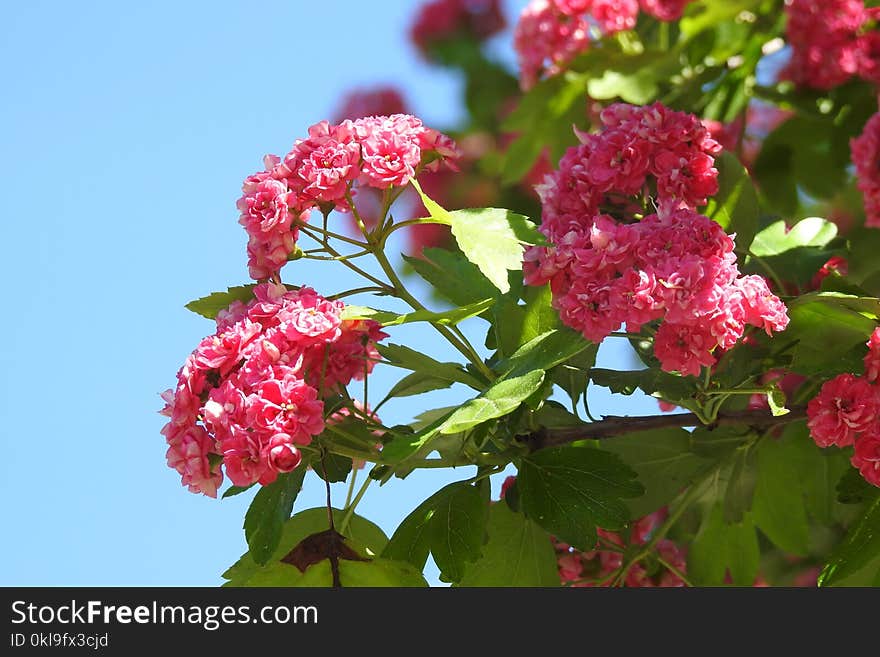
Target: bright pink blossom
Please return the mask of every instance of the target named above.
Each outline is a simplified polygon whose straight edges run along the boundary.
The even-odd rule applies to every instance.
[[[880,113],[876,113],[867,121],[860,136],[850,141],[851,155],[855,167],[858,188],[862,193],[866,218],[865,225],[869,227],[880,227]]]
[[[410,29],[410,35],[413,42],[425,57],[433,58],[432,49],[436,46],[461,37],[465,37],[481,41],[504,29],[506,24],[499,0],[433,0],[422,5]]]
[[[844,373],[826,382],[816,397],[809,402],[807,407],[808,425],[811,435],[816,443],[823,448],[833,445],[843,447],[853,444],[858,434],[870,428],[877,420],[880,406],[876,389],[863,378],[850,374]]]
[[[183,483],[193,491],[214,496],[223,476],[220,461],[233,485],[270,484],[279,474],[296,468],[302,457],[297,446],[306,445],[324,429],[323,396],[369,373],[378,355],[374,342],[385,337],[377,323],[365,320],[342,320],[343,303],[327,300],[308,287],[289,292],[280,284],[263,283],[254,287],[254,298],[246,304],[236,303],[218,317],[217,333],[204,339],[179,371],[177,387],[162,394],[166,404],[161,413],[170,419],[162,431],[168,444],[168,464],[180,473]]]
[[[865,366],[865,378],[872,383],[877,383],[880,378],[880,328],[875,328],[867,343],[869,350],[864,360]]]
[[[863,435],[856,441],[853,455],[851,459],[852,465],[857,468],[864,479],[874,486],[880,487],[880,433],[875,429],[870,433]]]
[[[678,20],[681,16],[687,4],[694,0],[639,0],[641,10],[649,14],[659,20],[668,22]]]

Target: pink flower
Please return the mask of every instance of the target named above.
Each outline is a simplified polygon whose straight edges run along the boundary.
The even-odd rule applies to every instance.
[[[297,466],[302,458],[297,446],[306,445],[324,430],[323,403],[316,386],[322,385],[325,393],[367,375],[379,356],[373,341],[385,337],[376,321],[341,321],[342,303],[325,299],[308,287],[289,292],[280,284],[265,283],[255,286],[252,301],[229,308],[218,323],[217,334],[204,339],[179,371],[177,387],[162,394],[166,404],[161,413],[171,419],[161,431],[169,445],[168,463],[180,472],[183,483],[193,491],[214,495],[223,475],[219,464],[210,468],[209,454],[216,454],[233,485],[245,486],[258,482],[265,485],[275,480],[279,472],[289,472]]]
[[[551,0],[533,0],[523,11],[516,26],[514,34],[514,47],[517,53],[520,69],[520,85],[525,90],[531,88],[540,78],[543,73],[554,75],[563,69],[566,64],[577,55],[589,49],[590,41],[590,25],[586,17],[577,15],[567,15],[561,12]]]
[[[686,5],[694,0],[639,0],[641,10],[660,20],[668,22],[678,20],[681,16]]]
[[[711,335],[709,328],[701,325],[677,325],[669,322],[665,322],[660,325],[655,336],[654,343],[654,351],[661,364],[662,368],[667,371],[677,371],[684,375],[699,375],[702,367],[714,365],[716,359],[712,354],[713,349],[718,346],[718,340]]]
[[[168,465],[181,475],[183,485],[188,487],[191,492],[204,494],[215,498],[219,487],[222,482],[223,476],[219,469],[212,472],[208,457],[209,453],[214,453],[214,444],[207,432],[200,426],[191,426],[182,431],[169,440],[169,446],[166,456]]]
[[[393,186],[404,186],[415,174],[415,170],[421,162],[421,151],[418,140],[418,132],[414,129],[400,131],[390,118],[385,121],[366,119],[359,121],[361,130],[365,133],[361,140],[363,152],[363,162],[361,179],[364,184],[383,189]]]
[[[858,433],[865,431],[877,420],[878,409],[878,399],[876,389],[863,378],[850,374],[840,374],[823,385],[818,395],[807,404],[808,425],[811,435],[818,446],[823,448],[832,445],[843,447],[853,444]]]
[[[407,107],[402,95],[398,89],[392,86],[379,86],[373,88],[352,90],[343,97],[340,108],[337,112],[337,123],[346,119],[354,120],[369,116],[380,115],[390,115],[400,113],[406,113]]]
[[[876,113],[867,122],[860,137],[850,140],[851,155],[856,171],[857,185],[863,196],[864,206],[866,218],[865,225],[869,227],[880,227],[880,163],[880,113]]]
[[[502,12],[499,0],[433,0],[422,5],[410,29],[410,35],[413,42],[423,55],[429,58],[433,58],[432,49],[437,45],[454,38],[464,36],[479,41],[485,40],[506,27],[506,21]]]
[[[862,436],[855,443],[854,454],[851,459],[852,465],[857,468],[864,479],[874,486],[880,487],[880,433],[875,430],[870,433]]]
[[[875,328],[867,343],[869,350],[864,360],[865,366],[865,378],[872,383],[876,383],[880,378],[880,328]]]
[[[771,335],[773,331],[782,331],[787,327],[789,320],[784,303],[770,291],[764,278],[756,275],[748,275],[736,281],[737,287],[742,291],[744,298],[744,306],[746,313],[746,322],[765,330],[767,334]]]
[[[283,473],[289,472],[295,469],[303,459],[289,434],[279,433],[272,437],[267,447],[268,451],[267,459],[270,467],[278,472]]]
[[[591,14],[605,34],[613,34],[620,31],[634,29],[639,9],[638,0],[593,0],[591,4]]]

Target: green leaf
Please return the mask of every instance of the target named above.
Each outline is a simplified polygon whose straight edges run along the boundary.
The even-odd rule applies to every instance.
[[[645,394],[657,396],[669,401],[690,400],[696,392],[696,378],[679,376],[654,368],[631,371],[621,371],[598,368],[592,368],[591,377],[594,383],[601,386],[610,388],[614,393],[629,395],[633,394],[636,389],[641,389]]]
[[[523,244],[540,244],[545,242],[545,238],[526,217],[503,209],[487,208],[479,209],[458,210],[449,213],[452,232],[461,250],[503,294],[510,289],[507,272],[522,270]]]
[[[392,388],[387,395],[387,398],[412,396],[435,390],[448,388],[452,383],[444,378],[434,376],[425,372],[412,372],[399,381]]]
[[[261,566],[255,562],[250,552],[243,554],[236,563],[223,573],[223,578],[229,580],[224,586],[285,586],[294,585],[301,575],[297,568],[279,561],[305,538],[315,533],[325,530],[329,527],[326,507],[317,507],[298,512],[284,524],[280,541],[266,564]],[[387,537],[379,527],[370,521],[358,515],[353,515],[345,532],[347,543],[352,546],[364,557],[371,557],[381,553],[388,541]],[[344,514],[343,510],[333,509],[334,521],[339,528]]]
[[[423,250],[424,259],[403,255],[404,260],[442,296],[458,306],[465,306],[496,295],[498,292],[494,285],[459,251],[451,251],[439,248],[427,248]]]
[[[344,588],[370,587],[427,587],[428,585],[421,573],[409,564],[402,562],[383,559],[375,559],[367,561],[357,561],[341,559],[338,561],[340,582]],[[309,567],[296,583],[297,587],[332,587],[332,573],[329,560],[325,559]],[[296,570],[291,565],[287,567]]]
[[[429,540],[434,561],[440,570],[442,580],[449,582],[457,582],[463,577],[466,563],[475,561],[480,557],[488,516],[488,504],[478,488],[470,485],[460,485],[438,503],[435,509],[428,528]]]
[[[427,196],[414,179],[413,185],[433,220],[442,224],[449,225],[459,247],[464,254],[503,294],[510,289],[507,270],[517,271],[522,270],[523,244],[546,244],[545,237],[528,218],[505,209],[495,208],[467,209],[448,211]]]
[[[226,309],[235,301],[247,302],[254,298],[253,293],[254,283],[245,285],[227,288],[227,292],[214,292],[207,296],[189,302],[185,307],[189,310],[210,319],[216,319],[219,312]]]
[[[546,376],[544,370],[535,370],[519,376],[499,379],[488,388],[483,394],[466,402],[451,414],[438,429],[440,433],[451,434],[463,431],[489,420],[505,416],[514,410],[540,387]]]
[[[232,485],[222,495],[221,499],[225,499],[242,493],[252,488],[255,484],[249,485],[244,487]]]
[[[590,379],[590,372],[595,364],[599,345],[595,344],[589,346],[578,354],[555,367],[551,371],[551,376],[554,383],[562,388],[569,396],[573,404],[577,403],[581,395],[585,392]]]
[[[745,514],[741,523],[727,526],[726,545],[727,563],[734,586],[753,586],[760,566],[760,549],[756,530],[749,514]]]
[[[520,347],[535,338],[547,332],[560,327],[558,312],[551,305],[552,296],[548,285],[543,286],[528,286],[524,288],[525,305],[518,305],[518,299],[512,295],[503,295],[493,309],[494,323],[499,351],[504,356],[510,356]]]
[[[483,491],[465,481],[449,484],[432,495],[409,514],[401,523],[389,541],[381,556],[385,558],[407,562],[420,570],[424,568],[429,553],[434,554],[434,559],[444,576],[449,580],[455,581],[461,577],[465,562],[476,560],[479,556],[484,537],[488,510],[488,502]]]
[[[618,530],[631,516],[622,498],[638,497],[644,493],[642,486],[635,481],[636,474],[612,453],[585,446],[569,445],[541,450],[523,458],[517,481],[523,512],[547,531],[581,550],[591,549],[596,542],[596,526]]]
[[[342,320],[371,319],[384,326],[392,326],[418,322],[429,322],[442,325],[453,326],[469,318],[479,315],[494,305],[496,299],[484,299],[476,303],[444,311],[437,312],[422,310],[401,314],[373,309],[368,307],[349,305],[344,308],[341,314]]]
[[[489,510],[488,530],[489,540],[482,548],[482,557],[472,564],[466,565],[464,576],[457,585],[464,587],[540,587],[559,586],[560,582],[555,552],[552,546],[549,534],[522,514],[511,511],[505,503],[494,503]]]
[[[788,230],[784,220],[777,221],[756,234],[750,248],[751,253],[760,257],[775,256],[796,249],[806,247],[824,247],[837,236],[837,226],[833,223],[818,217],[810,217],[800,221]]]
[[[843,504],[859,504],[873,500],[880,496],[880,490],[866,481],[856,469],[852,468],[848,468],[840,478],[836,486],[837,500]]]
[[[772,542],[785,551],[798,555],[806,555],[809,548],[809,529],[800,479],[802,475],[797,468],[799,450],[792,440],[792,436],[777,439],[768,438],[762,441],[758,447],[758,480],[753,503],[753,516],[755,523]]]
[[[736,242],[740,250],[747,250],[756,234],[760,210],[757,194],[749,174],[734,155],[725,151],[715,160],[715,165],[719,172],[719,191],[709,202],[705,210],[705,215],[720,224],[727,232],[736,234]]]
[[[329,452],[313,463],[313,468],[318,476],[322,479],[331,483],[345,481],[352,469],[352,458]]]
[[[760,562],[760,553],[758,540],[754,525],[749,515],[745,515],[741,523],[735,524],[726,524],[723,519],[723,511],[720,505],[716,505],[706,515],[698,533],[691,544],[688,556],[688,577],[697,586],[717,586],[722,584],[728,571],[735,586],[751,586],[756,578]]]
[[[466,371],[458,363],[448,362],[440,362],[424,354],[409,347],[392,343],[377,345],[378,352],[395,366],[432,376],[436,378],[445,380],[451,383],[462,383],[477,390],[481,390],[485,387],[482,382]]]
[[[880,555],[880,496],[870,504],[862,517],[851,526],[844,540],[836,547],[820,575],[818,582],[819,586],[831,586],[857,572]]]
[[[767,398],[772,415],[776,417],[788,414],[790,412],[786,405],[787,401],[786,396],[783,390],[777,386],[775,386],[767,392]]]
[[[877,313],[870,308],[877,305],[877,299],[866,299],[833,293],[823,292],[804,295],[790,304],[789,310],[790,322],[785,335],[788,340],[797,340],[791,366],[794,371],[806,375],[838,373],[842,371],[860,372],[864,355],[864,344],[876,326],[873,318]]]
[[[537,369],[548,370],[576,356],[591,346],[581,335],[565,327],[561,327],[539,335],[523,345],[507,359],[498,363],[495,369],[507,377],[523,375]]]
[[[723,519],[721,506],[715,506],[704,518],[701,526],[688,551],[688,576],[695,585],[713,586],[719,585],[723,582],[727,566],[727,534]]]
[[[520,134],[507,149],[501,167],[502,182],[508,185],[519,181],[532,167],[545,148],[550,147],[552,160],[557,160],[567,147],[576,143],[576,138],[571,125],[585,125],[586,87],[589,76],[567,72],[539,82],[522,97],[517,107],[502,124],[502,130]]]
[[[280,541],[284,523],[289,519],[294,502],[302,486],[306,470],[305,464],[301,464],[298,468],[289,473],[281,473],[275,482],[261,488],[254,498],[246,514],[244,524],[245,535],[251,557],[259,565],[267,564]]]
[[[691,434],[680,427],[660,430],[636,432],[602,441],[602,448],[615,454],[638,474],[638,479],[645,489],[645,495],[627,501],[627,505],[633,518],[642,517],[668,504],[673,500],[714,461],[691,452]]]
[[[688,38],[692,38],[701,32],[715,25],[726,22],[740,14],[743,10],[747,10],[758,4],[759,0],[725,0],[721,2],[717,0],[700,0],[690,4],[687,8],[686,15],[680,20],[680,28],[683,35]]]
[[[728,524],[741,522],[744,514],[751,509],[754,494],[757,483],[755,463],[755,453],[750,444],[739,446],[732,456],[727,478],[727,483],[722,506],[724,522]]]

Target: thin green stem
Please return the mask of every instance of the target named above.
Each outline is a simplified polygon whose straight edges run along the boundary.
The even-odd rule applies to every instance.
[[[356,481],[358,477],[359,469],[357,468],[352,468],[351,475],[349,485],[347,492],[345,503],[345,508],[348,509],[351,503],[355,485]]]
[[[388,294],[388,287],[368,286],[362,287],[356,288],[332,295],[326,297],[331,300],[335,300],[342,299],[346,297],[364,293]]]
[[[339,524],[339,533],[344,535],[357,507],[373,480],[373,479],[368,476],[349,505],[347,504],[342,518]]]
[[[624,582],[627,574],[634,565],[649,555],[656,545],[670,530],[678,521],[691,504],[702,495],[704,485],[719,469],[715,468],[701,478],[691,486],[682,498],[676,508],[640,551],[624,563],[614,581],[612,586],[619,586]]]
[[[304,232],[318,243],[326,246],[327,238],[335,239],[363,249],[367,248],[368,244],[359,240],[351,238],[342,234],[327,230],[326,227],[320,227],[310,224],[300,223],[296,224],[299,229]],[[317,232],[325,236],[325,239],[319,239],[310,234],[312,231]]]
[[[339,262],[359,275],[380,287],[385,288],[390,290],[390,286],[384,281],[370,274],[347,260],[339,260]],[[323,243],[328,253],[338,257],[342,255],[328,244],[322,241],[313,235],[309,234],[308,230],[303,230],[303,232],[320,243]]]
[[[766,394],[773,388],[761,387],[745,387],[743,388],[725,388],[705,391],[705,395],[732,395],[755,394]]]
[[[659,563],[663,566],[682,581],[687,587],[693,588],[693,584],[689,581],[686,575],[680,570],[664,559],[658,555],[655,555]]]

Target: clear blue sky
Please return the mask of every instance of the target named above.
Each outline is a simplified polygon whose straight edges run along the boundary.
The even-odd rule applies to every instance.
[[[405,30],[417,4],[414,0],[231,2],[29,2],[6,3],[0,25],[0,183],[5,201],[0,276],[6,287],[6,309],[0,333],[3,540],[0,546],[0,585],[214,585],[245,548],[241,523],[251,494],[221,501],[188,494],[165,463],[159,392],[170,386],[181,362],[213,325],[182,308],[188,300],[247,280],[245,242],[234,205],[242,178],[258,168],[264,152],[285,152],[310,124],[330,116],[342,92],[355,85],[392,81],[404,89],[414,111],[432,126],[451,125],[460,114],[456,78],[421,64],[408,43]],[[422,472],[369,492],[359,510],[390,533],[407,513],[443,482],[469,473]],[[352,279],[295,263],[285,270],[285,280],[311,284],[327,295],[345,288]],[[392,336],[445,359],[455,358],[426,332],[396,329]],[[612,412],[655,410],[630,400],[614,401],[601,388],[591,394],[596,411]],[[414,398],[387,405],[382,418],[390,424],[411,420]],[[323,490],[310,475],[296,508],[321,505]],[[378,370],[371,385],[377,393],[391,386],[396,374]],[[526,1],[507,2],[511,20]],[[509,59],[508,33],[496,47]],[[438,406],[455,398],[440,393]]]

